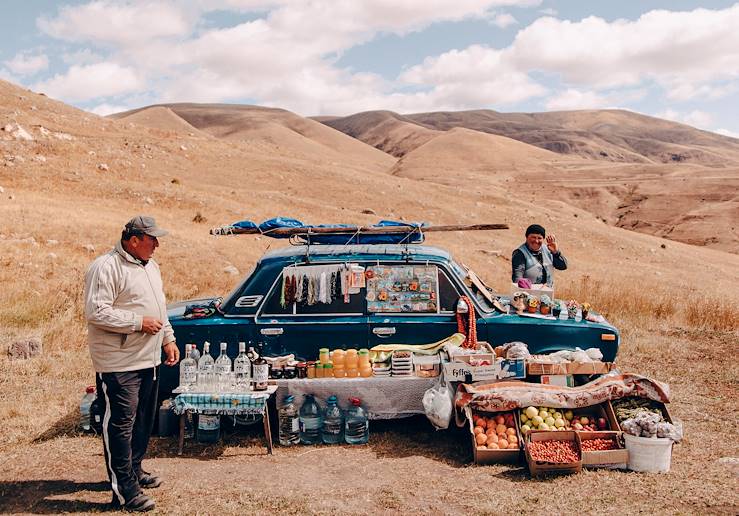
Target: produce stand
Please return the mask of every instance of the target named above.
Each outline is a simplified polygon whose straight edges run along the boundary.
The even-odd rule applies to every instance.
[[[337,396],[340,405],[344,406],[348,397],[357,397],[361,399],[362,405],[369,413],[369,418],[375,420],[400,418],[425,413],[422,401],[425,392],[438,382],[438,378],[425,378],[414,376],[401,377],[343,378],[287,379],[277,380],[277,400],[279,404],[285,395],[291,394],[299,401],[306,394],[313,394],[320,403],[325,404],[326,399],[332,395]]]
[[[269,454],[273,454],[273,449],[269,417],[269,400],[277,391],[277,385],[269,385],[267,390],[263,391],[237,392],[230,393],[226,392],[213,393],[209,392],[181,392],[175,397],[173,408],[174,413],[180,416],[179,426],[178,455],[182,455],[184,444],[185,427],[187,413],[213,415],[260,415],[263,419],[266,442]]]

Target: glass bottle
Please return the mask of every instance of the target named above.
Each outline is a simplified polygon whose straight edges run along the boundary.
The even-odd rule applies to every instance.
[[[180,386],[186,390],[188,390],[195,385],[197,376],[197,366],[194,359],[191,356],[191,344],[185,344],[185,358],[180,361],[180,369],[179,382]]]
[[[290,395],[286,395],[283,400],[283,405],[278,409],[279,431],[279,443],[284,446],[290,446],[300,443],[300,422],[297,409],[294,403],[294,396]]]
[[[210,343],[205,340],[202,355],[198,363],[198,377],[197,381],[199,389],[205,392],[212,390],[214,381],[214,360],[210,353]]]
[[[227,355],[227,342],[220,342],[220,354],[215,363],[215,371],[218,383],[219,391],[226,391],[230,390],[232,363],[231,359]]]
[[[245,342],[239,342],[239,354],[234,361],[234,369],[236,386],[238,390],[243,391],[249,390],[251,385],[251,364],[245,352]]]
[[[260,353],[257,359],[253,363],[254,385],[254,390],[259,391],[268,390],[269,365]],[[260,351],[263,349],[260,345]]]

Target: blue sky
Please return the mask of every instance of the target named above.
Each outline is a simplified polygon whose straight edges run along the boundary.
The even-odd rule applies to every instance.
[[[284,108],[303,115],[339,115],[384,108],[401,113],[473,109],[526,112],[578,109],[623,108],[738,137],[739,133],[739,2],[666,1],[440,0],[175,0],[94,1],[4,0],[0,28],[0,77],[101,115],[160,102],[220,102],[257,104]]]

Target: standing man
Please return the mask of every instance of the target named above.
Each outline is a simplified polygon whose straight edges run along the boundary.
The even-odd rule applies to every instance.
[[[527,279],[533,284],[545,284],[549,287],[553,287],[553,269],[562,270],[567,270],[567,261],[560,251],[554,235],[547,236],[544,228],[537,224],[531,224],[526,231],[526,242],[512,252],[512,282],[516,283],[523,278]],[[542,246],[546,240],[546,247]]]
[[[136,216],[127,223],[114,249],[94,260],[85,276],[84,296],[90,354],[105,405],[103,428],[104,457],[113,493],[113,504],[132,511],[147,511],[154,508],[155,502],[143,493],[142,488],[155,488],[161,484],[161,479],[143,470],[142,463],[153,426],[158,392],[158,369],[163,351],[166,356],[165,365],[172,366],[178,363],[179,355],[172,328],[167,318],[166,303],[158,264],[151,258],[158,245],[158,238],[167,234],[151,216]]]

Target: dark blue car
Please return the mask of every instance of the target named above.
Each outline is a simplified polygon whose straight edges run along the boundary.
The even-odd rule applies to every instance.
[[[193,300],[169,305],[169,316],[181,354],[186,343],[196,343],[201,351],[204,341],[212,342],[211,352],[217,355],[219,342],[227,342],[230,358],[236,357],[239,341],[264,342],[264,354],[274,356],[292,353],[303,359],[316,359],[319,348],[370,348],[381,343],[431,343],[449,336],[458,330],[456,311],[461,296],[472,299],[477,317],[478,340],[498,345],[513,341],[525,341],[532,353],[544,353],[577,348],[600,348],[606,361],[614,361],[619,347],[619,331],[610,324],[581,321],[536,319],[503,313],[480,291],[486,288],[469,277],[474,275],[454,261],[447,251],[424,245],[339,245],[289,246],[266,253],[249,276],[225,297],[212,315],[199,318],[188,318],[185,307],[212,303],[214,299]],[[309,300],[305,284],[312,271],[341,271],[352,268],[365,271],[365,284],[353,287],[350,294],[342,294],[339,286],[329,282],[340,280],[336,275],[328,277],[323,285],[331,290],[329,298]],[[178,383],[178,368],[162,368],[160,392],[165,397]],[[292,278],[301,277],[305,296],[285,286],[283,271]]]

